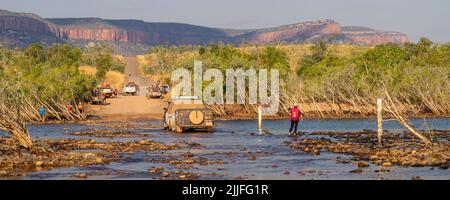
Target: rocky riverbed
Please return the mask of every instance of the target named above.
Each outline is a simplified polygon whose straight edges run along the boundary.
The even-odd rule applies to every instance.
[[[385,133],[383,140],[382,145],[378,145],[377,140],[377,134],[370,131],[356,132],[314,132],[310,134],[318,137],[311,138],[293,142],[290,146],[293,149],[299,150],[306,153],[317,155],[324,151],[342,154],[352,155],[352,160],[357,161],[357,166],[360,168],[368,167],[370,161],[370,164],[379,165],[385,167],[390,167],[394,165],[422,167],[426,166],[437,167],[443,169],[449,168],[450,164],[450,145],[449,141],[450,131],[435,131],[432,132],[433,144],[429,145],[425,145],[415,138],[408,132],[396,133]],[[431,137],[428,133],[426,137]],[[346,162],[344,161],[336,161],[339,162]],[[358,172],[359,170],[353,171]]]
[[[77,139],[73,138],[55,139],[33,140],[34,145],[31,150],[20,148],[16,142],[10,138],[0,138],[0,176],[20,176],[27,172],[36,171],[50,170],[54,168],[79,166],[100,165],[107,164],[112,161],[117,161],[125,158],[118,153],[130,153],[138,151],[163,151],[176,149],[175,145],[167,145],[149,140],[129,141],[116,141],[98,142],[93,139]]]
[[[448,152],[447,148],[450,135],[449,131],[433,131],[427,137],[433,138],[434,143],[431,147],[423,145],[408,132],[403,132],[402,126],[388,120],[383,127],[387,130],[384,134],[383,146],[377,146],[377,134],[369,129],[374,128],[375,122],[368,119],[352,119],[338,120],[304,120],[299,127],[304,134],[297,137],[287,137],[289,122],[285,120],[265,120],[263,126],[270,134],[255,134],[256,120],[218,121],[213,133],[193,132],[177,134],[164,130],[160,121],[126,121],[94,120],[81,123],[30,125],[29,129],[35,145],[31,152],[17,147],[6,132],[0,132],[0,179],[189,179],[376,179],[450,179],[450,169],[446,169],[448,165]],[[431,130],[435,129],[450,130],[449,119],[430,119],[425,122],[418,120],[413,121],[419,129]]]

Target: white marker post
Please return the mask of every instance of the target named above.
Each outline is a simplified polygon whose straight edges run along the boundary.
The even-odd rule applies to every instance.
[[[382,143],[382,131],[383,133],[382,124],[382,99],[377,99],[377,126],[378,140],[378,144],[381,145]]]
[[[262,116],[261,107],[259,104],[258,109],[258,129],[261,134],[262,131]]]

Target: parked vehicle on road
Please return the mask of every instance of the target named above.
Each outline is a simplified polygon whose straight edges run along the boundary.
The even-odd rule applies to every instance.
[[[98,85],[97,88],[100,92],[102,94],[107,98],[113,97],[114,95],[114,91],[115,89],[107,83],[104,82],[104,83]]]
[[[149,87],[148,86],[146,95],[148,99],[152,98],[161,98],[163,97],[163,93],[161,92],[161,88],[155,85]]]
[[[104,105],[106,105],[106,96],[99,91],[99,89],[94,89],[93,92],[91,100],[91,104]]]
[[[164,128],[173,131],[177,133],[181,133],[187,130],[199,130],[197,129],[205,130],[209,132],[213,132],[214,119],[212,110],[206,107],[201,100],[198,99],[198,97],[192,97],[185,96],[181,97],[178,97],[169,102],[169,106],[163,110],[165,110],[164,117]]]
[[[137,84],[133,82],[131,82],[127,83],[124,87],[123,92],[125,95],[131,95],[135,96],[139,92],[139,88]]]

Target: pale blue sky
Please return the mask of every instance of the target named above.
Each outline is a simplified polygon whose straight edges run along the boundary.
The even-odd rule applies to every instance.
[[[269,27],[311,20],[330,18],[339,22],[343,25],[357,25],[370,27],[375,29],[401,31],[409,35],[411,40],[416,40],[421,36],[425,36],[437,42],[450,42],[450,0],[444,0],[305,0],[225,0],[221,1],[213,0],[0,0],[0,8],[20,12],[32,12],[46,18],[53,17],[98,17],[110,19],[140,19],[151,22],[180,22],[213,27],[230,28],[254,28]]]

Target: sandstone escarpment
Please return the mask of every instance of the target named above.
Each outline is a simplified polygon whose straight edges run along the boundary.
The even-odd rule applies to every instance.
[[[33,43],[41,43],[45,45],[49,45],[62,42],[55,34],[59,32],[59,27],[53,24],[48,23],[44,20],[40,18],[35,16],[23,15],[10,15],[10,13],[0,10],[0,46],[6,45],[12,47],[25,47]]]
[[[194,45],[203,44],[220,41],[225,42],[229,42],[230,38],[225,32],[217,29],[186,24],[172,23],[150,23],[138,20],[106,20],[94,18],[84,18],[80,19],[47,19],[61,28],[58,37],[72,40],[95,41],[117,42],[134,43],[149,45],[165,44],[166,45],[185,45],[190,44]]]
[[[140,54],[153,45],[204,45],[214,42],[232,43],[238,45],[245,41],[253,44],[288,43],[294,43],[315,42],[324,38],[332,38],[338,42],[348,42],[367,45],[373,45],[389,43],[403,43],[408,42],[408,37],[403,33],[379,31],[362,27],[341,27],[338,22],[328,19],[294,24],[271,28],[245,30],[212,28],[178,23],[152,23],[139,20],[106,20],[98,18],[77,18],[43,19],[36,15],[27,13],[15,13],[0,9],[0,44],[8,43],[12,46],[24,46],[37,42],[48,44],[64,42],[79,46],[83,46],[90,42],[105,42],[117,49],[123,49],[127,51],[131,49],[139,49]]]
[[[405,34],[396,32],[378,32],[375,31],[371,32],[343,32],[344,35],[353,42],[355,43],[369,45],[374,45],[392,43],[400,44],[409,42],[408,38]]]
[[[61,28],[61,34],[57,35],[62,38],[66,38],[74,40],[81,40],[104,41],[115,41],[126,42],[130,41],[127,30],[114,29],[110,28],[91,29],[75,28]]]
[[[251,32],[237,38],[244,40],[251,43],[260,44],[270,43],[282,41],[291,42],[304,41],[316,35],[340,35],[341,31],[340,25],[336,22],[332,20],[319,20],[319,21],[294,24],[280,27],[272,29],[267,29],[259,31]]]
[[[33,18],[21,16],[0,16],[0,29],[18,30],[27,32],[42,33],[52,33],[52,31],[48,24],[42,21]]]

